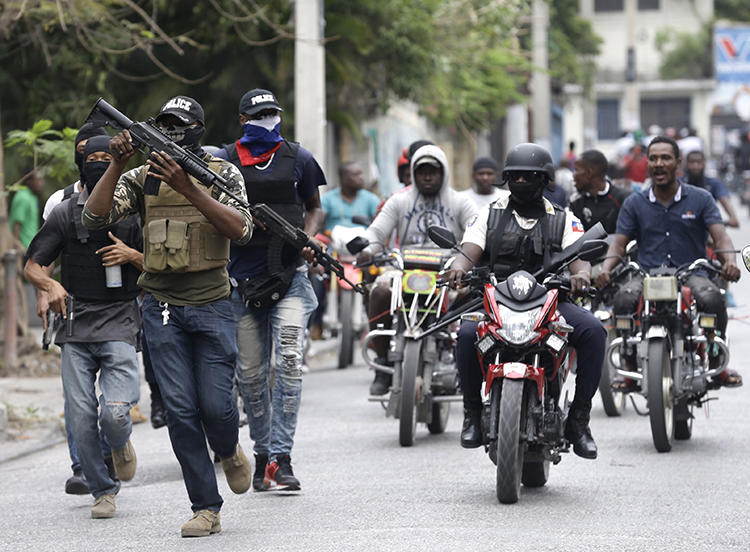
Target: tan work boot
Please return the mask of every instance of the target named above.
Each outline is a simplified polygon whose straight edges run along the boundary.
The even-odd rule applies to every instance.
[[[139,408],[139,404],[135,404],[130,410],[130,415],[132,423],[135,424],[146,422],[148,420],[145,415],[143,415]]]
[[[95,519],[114,518],[115,510],[115,494],[106,494],[97,497],[91,510],[91,517]]]
[[[205,509],[194,513],[193,517],[181,527],[181,537],[198,537],[207,536],[221,531],[220,517],[220,513]]]
[[[121,481],[129,481],[135,476],[137,461],[135,451],[130,440],[128,440],[125,446],[119,450],[112,450],[112,457],[116,474]]]
[[[225,473],[227,482],[231,490],[237,494],[241,494],[245,492],[249,489],[251,482],[251,465],[239,443],[238,444],[235,452],[232,457],[225,459],[221,459],[221,465]]]

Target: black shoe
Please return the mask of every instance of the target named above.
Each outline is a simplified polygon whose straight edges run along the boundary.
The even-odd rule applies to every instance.
[[[591,403],[577,403],[574,401],[571,405],[566,424],[565,433],[565,437],[573,446],[574,453],[581,457],[589,459],[595,459],[598,453],[598,449],[589,429],[589,419]]]
[[[281,455],[274,461],[267,465],[265,481],[271,488],[275,487],[279,490],[293,491],[297,491],[301,488],[299,480],[294,476],[291,464],[291,460],[289,455]]]
[[[151,398],[151,409],[150,420],[153,428],[156,429],[160,428],[166,425],[166,414],[161,397],[152,393]]]
[[[476,409],[464,408],[464,419],[460,437],[460,443],[463,448],[476,448],[482,445],[481,415],[481,410]]]
[[[371,395],[380,396],[385,395],[389,390],[392,384],[392,375],[376,369],[375,373],[375,377],[369,389]]]
[[[80,468],[73,471],[73,475],[65,482],[65,494],[82,495],[89,494],[89,488],[86,480]]]
[[[265,476],[268,459],[267,455],[261,455],[255,454],[255,469],[252,480],[253,491],[260,492],[269,490],[270,485],[265,482]]]

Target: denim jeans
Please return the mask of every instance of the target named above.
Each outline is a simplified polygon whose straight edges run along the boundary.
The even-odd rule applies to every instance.
[[[237,374],[240,389],[248,418],[250,437],[254,441],[254,453],[269,456],[269,460],[274,460],[277,456],[290,453],[296,428],[302,390],[302,367],[304,360],[305,329],[310,315],[316,308],[317,301],[305,266],[296,272],[289,289],[283,298],[273,306],[265,310],[246,309],[236,289],[233,295],[237,324],[239,355]],[[275,370],[273,394],[270,385],[271,360],[272,348],[274,352],[273,366]]]
[[[71,469],[74,473],[77,469],[81,469],[81,465],[76,446],[68,421],[69,417],[66,409],[65,420],[66,436],[70,459],[71,459]],[[106,440],[106,435],[102,432],[100,427],[100,440],[102,452],[104,457],[111,456],[111,448]]]
[[[193,511],[204,509],[219,511],[224,501],[218,491],[213,461],[206,446],[206,438],[212,450],[222,458],[229,458],[234,454],[238,443],[238,409],[232,397],[232,384],[237,354],[235,322],[231,303],[227,298],[202,306],[169,306],[169,322],[164,326],[162,314],[164,307],[149,293],[143,302],[143,325],[154,371],[168,415],[167,424],[172,447],[179,462]]]
[[[63,343],[62,348],[62,376],[66,419],[75,443],[83,472],[88,482],[90,492],[95,498],[105,494],[115,494],[119,489],[119,483],[110,478],[104,459],[104,453],[100,429],[113,449],[122,449],[129,439],[132,428],[129,410],[139,399],[139,384],[138,365],[135,347],[124,342],[114,341],[95,343]],[[97,401],[95,386],[97,372],[99,372],[99,386],[101,393]]]

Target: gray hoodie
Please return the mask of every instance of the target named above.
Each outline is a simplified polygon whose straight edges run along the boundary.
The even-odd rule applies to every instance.
[[[365,236],[370,242],[369,252],[378,251],[386,244],[395,229],[398,247],[415,246],[438,247],[428,238],[427,227],[434,224],[449,228],[459,241],[468,223],[477,212],[477,207],[471,199],[457,192],[450,187],[450,174],[445,154],[438,146],[427,145],[418,149],[412,158],[410,168],[414,183],[414,165],[421,157],[429,156],[436,158],[443,165],[443,181],[439,193],[432,197],[428,197],[421,195],[414,184],[394,193],[385,203],[373,222],[367,230]],[[373,247],[374,243],[380,246]]]

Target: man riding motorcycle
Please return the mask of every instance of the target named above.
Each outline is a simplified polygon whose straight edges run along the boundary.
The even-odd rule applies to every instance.
[[[515,146],[508,154],[502,174],[503,181],[508,184],[510,194],[483,208],[464,234],[461,247],[467,258],[459,255],[444,276],[453,288],[460,286],[463,276],[475,265],[489,265],[499,280],[521,269],[532,273],[544,266],[552,254],[569,246],[584,234],[583,225],[569,210],[560,208],[543,198],[543,191],[554,175],[554,167],[549,152],[538,145],[526,143]],[[605,352],[606,332],[600,322],[588,311],[570,302],[561,302],[557,309],[574,329],[568,338],[579,354],[575,396],[570,409],[564,435],[573,445],[575,454],[585,458],[597,458],[597,448],[589,429],[589,418],[592,397],[596,393]],[[483,377],[475,347],[477,322],[463,321],[458,336],[456,351],[457,367],[460,373],[464,398],[464,422],[461,434],[461,445],[466,448],[479,447],[482,443],[481,416],[482,401],[480,393]],[[570,265],[572,293],[585,289],[590,285],[590,264],[577,259]]]
[[[679,267],[706,256],[706,242],[709,234],[712,238],[717,255],[722,263],[721,277],[729,281],[738,281],[740,273],[735,261],[734,246],[725,229],[721,215],[710,193],[705,190],[679,181],[676,174],[681,161],[679,146],[670,137],[658,136],[651,141],[647,149],[648,167],[652,182],[651,187],[628,197],[623,204],[617,223],[616,234],[595,283],[602,288],[610,279],[610,272],[619,263],[628,242],[634,239],[638,242],[638,262],[644,271],[661,266]],[[725,302],[717,285],[703,275],[693,275],[687,281],[700,311],[717,315],[717,335],[725,337],[728,318]],[[643,288],[643,276],[635,275],[620,288],[614,299],[615,315],[631,315],[637,311]],[[742,377],[735,370],[725,370],[719,377],[719,382],[726,386],[742,386]],[[624,391],[633,390],[638,383],[633,380],[621,378],[613,382],[613,388]],[[709,367],[719,366],[720,358],[716,356],[709,359]],[[633,367],[636,359],[626,357],[625,362]]]
[[[414,152],[411,161],[411,173],[414,184],[394,193],[386,202],[364,235],[371,244],[357,258],[358,264],[368,264],[372,260],[372,255],[385,247],[395,230],[398,246],[435,247],[427,235],[427,228],[431,225],[439,225],[448,228],[457,234],[461,234],[472,217],[476,216],[476,207],[472,200],[450,188],[450,174],[445,153],[436,145],[424,145]],[[369,305],[370,328],[374,329],[381,323],[386,329],[391,325],[390,311],[391,293],[389,285],[391,275],[387,272],[379,277],[371,291]],[[377,370],[370,391],[371,395],[385,395],[390,387],[392,376]],[[378,337],[372,341],[379,363],[387,364],[388,337]]]
[[[574,215],[580,219],[586,231],[600,221],[608,234],[614,234],[616,227],[616,223],[620,208],[630,192],[622,188],[615,187],[607,177],[608,162],[605,156],[598,150],[587,150],[582,153],[579,158],[575,160],[575,172],[573,176],[577,193],[571,199],[569,206]]]

